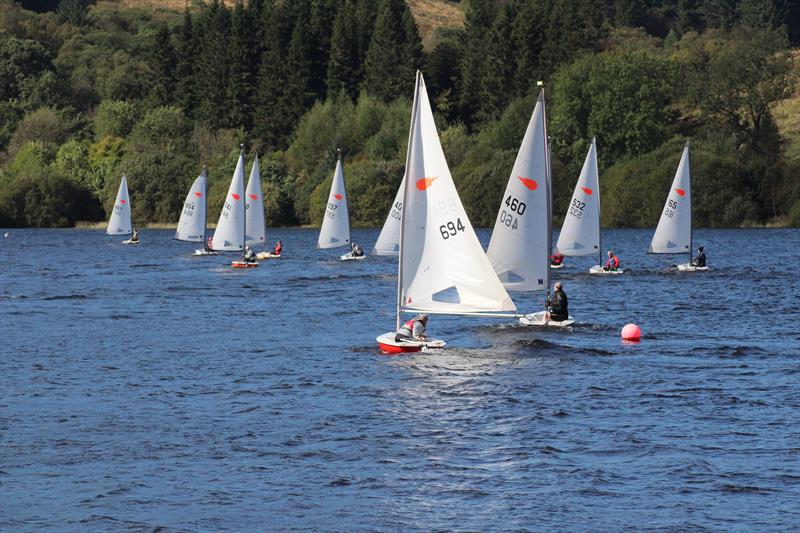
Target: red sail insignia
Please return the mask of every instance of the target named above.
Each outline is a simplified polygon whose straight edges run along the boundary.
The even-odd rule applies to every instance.
[[[526,188],[532,191],[536,190],[538,187],[538,183],[534,180],[526,177],[518,176],[518,178]]]

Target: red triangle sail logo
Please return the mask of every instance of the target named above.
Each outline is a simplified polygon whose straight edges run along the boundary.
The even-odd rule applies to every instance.
[[[534,180],[526,177],[518,176],[518,178],[524,186],[528,189],[532,191],[536,190],[538,187],[538,183]]]

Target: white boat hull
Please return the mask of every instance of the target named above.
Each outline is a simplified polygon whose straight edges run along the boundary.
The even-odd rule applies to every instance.
[[[140,244],[140,242],[139,240],[135,241],[129,239],[129,240],[122,241],[122,244],[125,245],[136,245]]]
[[[261,252],[256,255],[256,258],[260,260],[273,259],[277,259],[282,257],[281,255],[277,255],[271,252]]]
[[[552,269],[560,269],[564,268],[564,264],[563,263],[558,265],[551,264],[550,267]]]
[[[566,321],[562,321],[546,320],[546,311],[541,311],[535,313],[529,314],[519,319],[520,324],[530,326],[551,327],[562,328],[570,326],[574,323],[574,319],[571,315]]]
[[[341,256],[340,255],[340,260],[343,261],[347,261],[362,260],[366,259],[366,255],[357,256],[353,256],[353,254],[352,253],[348,253]]]
[[[690,272],[701,272],[708,271],[710,267],[704,266],[706,267],[700,267],[694,266],[689,263],[680,264],[676,266],[679,271]]]
[[[599,265],[593,265],[589,270],[589,274],[602,275],[619,275],[624,273],[624,269],[611,270],[607,270],[603,267]]]
[[[208,256],[219,255],[218,252],[212,250],[196,249],[193,254],[195,256]]]
[[[396,340],[396,332],[388,332],[376,338],[380,349],[383,353],[388,354],[413,353],[430,349],[441,349],[446,345],[446,341],[430,338],[424,340],[410,339]]]

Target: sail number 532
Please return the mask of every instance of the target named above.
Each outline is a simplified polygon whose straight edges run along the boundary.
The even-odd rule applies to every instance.
[[[570,207],[569,213],[578,219],[582,218],[583,210],[585,207],[585,202],[582,202],[575,198],[573,198],[572,203]]]
[[[445,224],[441,225],[439,229],[442,237],[445,241],[451,237],[455,237],[459,231],[463,232],[465,231],[465,227],[459,217],[455,222],[449,221]]]

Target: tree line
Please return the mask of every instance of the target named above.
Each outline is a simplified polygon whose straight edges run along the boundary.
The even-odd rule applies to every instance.
[[[792,96],[796,82],[790,47],[800,44],[800,7],[790,0],[622,0],[561,2],[553,0],[469,0],[462,26],[438,29],[423,42],[408,4],[403,0],[263,0],[194,2],[181,13],[80,0],[40,1],[33,6],[0,0],[0,226],[64,226],[80,220],[102,220],[110,207],[122,172],[128,176],[136,224],[176,221],[188,186],[204,164],[209,166],[211,213],[220,207],[242,140],[249,154],[260,153],[268,221],[272,225],[319,223],[339,145],[344,151],[353,222],[362,225],[380,225],[402,177],[415,70],[422,69],[435,110],[445,152],[473,224],[490,226],[542,79],[545,83],[553,151],[557,224],[593,135],[598,138],[606,226],[653,226],[685,139],[692,140],[697,225],[730,226],[768,222],[800,224],[800,155],[790,152],[771,111],[775,103]]]

